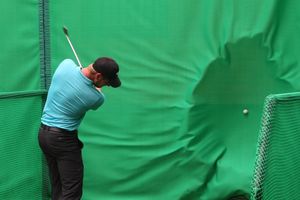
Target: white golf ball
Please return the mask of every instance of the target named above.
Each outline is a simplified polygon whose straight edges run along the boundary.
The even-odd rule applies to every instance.
[[[244,115],[247,115],[249,113],[248,109],[244,109],[243,112]]]

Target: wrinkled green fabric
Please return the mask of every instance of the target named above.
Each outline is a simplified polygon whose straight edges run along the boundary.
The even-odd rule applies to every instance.
[[[299,15],[296,8],[300,5],[295,1],[178,1],[126,1],[109,0],[100,2],[96,1],[68,3],[56,3],[51,5],[52,22],[51,29],[56,38],[52,39],[53,67],[65,56],[73,56],[61,33],[62,24],[69,26],[70,35],[83,63],[86,65],[98,56],[112,56],[120,62],[120,75],[124,85],[119,89],[104,88],[108,100],[99,111],[88,113],[80,130],[80,136],[85,143],[84,154],[85,166],[84,199],[179,199],[225,199],[238,194],[249,195],[254,163],[256,145],[264,99],[269,93],[279,93],[299,90],[299,68],[297,55],[299,38],[297,34],[300,30],[296,24]],[[249,110],[249,115],[242,115],[245,108]]]
[[[76,1],[49,1],[51,65],[52,73],[63,59],[70,58],[76,61],[62,30],[62,26],[67,26],[71,40],[83,65],[87,65],[99,56],[114,57],[119,63],[122,88],[103,88],[107,102],[98,110],[87,113],[80,130],[80,137],[85,145],[83,152],[85,166],[84,189],[83,200],[107,199],[112,200],[176,199],[195,200],[221,200],[237,195],[249,196],[254,166],[257,138],[260,128],[264,100],[267,94],[300,91],[299,51],[299,2],[290,0],[285,1],[267,0],[212,1],[200,0],[163,0],[159,1],[123,0],[102,0]],[[9,22],[13,29],[32,33],[29,40],[24,37],[11,35],[11,46],[5,38],[10,34],[2,32],[1,49],[7,52],[14,46],[23,42],[31,45],[30,50],[21,48],[18,50],[24,53],[23,61],[31,67],[19,67],[13,78],[4,77],[2,72],[8,72],[6,66],[13,60],[15,67],[19,63],[11,53],[0,55],[1,77],[6,85],[2,91],[25,90],[34,90],[39,83],[38,48],[38,28],[29,29],[25,24],[15,21]],[[25,7],[31,7],[33,16],[39,13],[32,7],[37,6],[28,2]],[[16,4],[23,9],[24,3],[11,2],[6,4],[13,8]],[[7,20],[11,19],[9,13],[1,6]],[[1,25],[10,26],[7,21],[1,18]],[[38,22],[32,19],[30,26],[38,26]],[[244,108],[249,110],[248,116],[243,114]],[[34,78],[29,84],[27,74]]]

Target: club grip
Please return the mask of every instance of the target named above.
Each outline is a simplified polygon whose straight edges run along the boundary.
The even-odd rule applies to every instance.
[[[66,33],[64,34],[68,36],[68,30],[66,26],[63,26],[63,32]]]

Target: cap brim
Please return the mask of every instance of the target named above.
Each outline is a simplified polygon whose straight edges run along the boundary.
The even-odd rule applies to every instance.
[[[114,88],[120,87],[121,86],[121,82],[118,76],[116,76],[116,77],[110,80],[109,81],[109,85]]]

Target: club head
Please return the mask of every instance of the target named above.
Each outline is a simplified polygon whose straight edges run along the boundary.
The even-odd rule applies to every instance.
[[[66,26],[63,26],[63,32],[66,33],[64,34],[68,36],[68,30]]]

